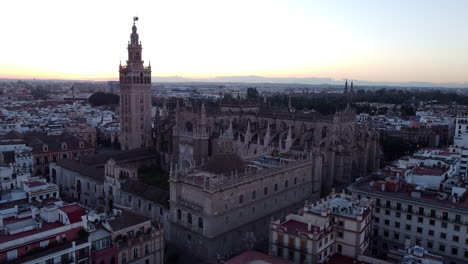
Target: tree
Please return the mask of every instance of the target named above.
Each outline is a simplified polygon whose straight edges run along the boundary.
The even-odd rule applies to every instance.
[[[44,100],[49,99],[49,91],[43,88],[38,88],[31,90],[31,94],[35,100]]]
[[[256,88],[252,88],[252,87],[247,89],[247,100],[250,102],[256,102],[258,100],[259,96],[259,94]]]
[[[93,106],[108,105],[115,105],[119,104],[119,95],[111,93],[97,92],[93,94],[88,98],[89,103]]]

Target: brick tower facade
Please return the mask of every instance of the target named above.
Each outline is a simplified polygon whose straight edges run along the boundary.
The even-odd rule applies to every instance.
[[[137,33],[137,28],[134,22],[138,20],[135,16],[128,48],[128,55],[127,66],[119,66],[120,80],[120,141],[122,149],[129,149],[142,148],[151,146],[151,133],[152,129],[151,124],[151,65],[145,67],[142,58],[142,46]]]

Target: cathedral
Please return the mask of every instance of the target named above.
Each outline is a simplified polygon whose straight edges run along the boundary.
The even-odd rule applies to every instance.
[[[356,114],[349,106],[333,115],[325,116],[315,112],[309,113],[294,110],[291,106],[287,109],[271,109],[264,105],[207,105],[186,100],[183,104],[176,102],[174,107],[163,106],[157,114],[155,124],[155,142],[161,163],[166,165],[170,171],[170,240],[185,250],[212,263],[250,249],[264,250],[268,240],[268,223],[273,218],[278,219],[301,208],[305,201],[315,201],[331,192],[343,190],[358,178],[367,175],[380,165],[379,133],[368,125],[356,123]]]
[[[185,168],[203,164],[213,157],[224,154],[235,154],[246,160],[264,155],[288,155],[296,158],[305,157],[313,153],[320,153],[314,162],[314,167],[320,170],[322,181],[322,193],[326,194],[333,188],[345,187],[359,177],[365,176],[379,166],[380,160],[379,135],[369,124],[356,124],[356,113],[349,107],[332,115],[322,115],[316,112],[306,113],[291,108],[287,109],[272,109],[258,105],[225,105],[211,106],[209,110],[203,103],[196,104],[186,100],[182,106],[178,101],[171,109],[165,103],[158,112],[155,121],[155,140],[156,148],[161,154],[162,162],[166,164],[178,164],[181,168]]]
[[[142,59],[142,47],[135,23],[137,19],[135,16],[128,46],[128,58],[126,66],[119,65],[120,81],[120,116],[121,120],[120,131],[120,142],[122,150],[150,147],[152,142],[151,111],[151,66],[144,66],[144,62]]]

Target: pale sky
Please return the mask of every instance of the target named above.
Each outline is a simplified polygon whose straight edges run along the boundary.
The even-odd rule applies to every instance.
[[[143,47],[143,57],[146,64],[150,59],[154,76],[175,76],[205,78],[220,76],[255,75],[270,77],[328,77],[336,79],[401,82],[408,81],[449,82],[468,82],[468,0],[233,0],[229,1],[215,0],[87,1],[18,0],[14,1],[2,1],[0,11],[0,78],[69,78],[86,79],[117,78],[119,61],[125,62],[127,43],[130,36],[133,16],[138,15],[137,27]]]

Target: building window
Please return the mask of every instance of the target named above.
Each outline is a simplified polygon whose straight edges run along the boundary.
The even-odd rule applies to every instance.
[[[181,214],[181,210],[179,208],[177,211],[177,219],[180,220],[181,220],[182,216]]]
[[[454,231],[460,231],[460,226],[458,225],[454,225]]]
[[[205,228],[204,227],[204,223],[203,218],[199,217],[198,220],[198,227],[201,229]]]
[[[443,212],[442,216],[442,220],[447,221],[448,219],[448,213],[447,212]]]
[[[396,228],[400,228],[400,222],[395,222],[395,226]]]
[[[385,225],[389,225],[389,220],[386,219],[384,222]]]
[[[417,231],[418,233],[422,233],[422,228],[421,227],[417,227]]]
[[[442,222],[441,225],[442,228],[447,228],[447,223],[446,222]]]
[[[255,200],[256,198],[256,191],[253,191],[252,194],[252,200]]]
[[[458,249],[453,247],[452,250],[452,255],[458,255]]]
[[[429,230],[428,233],[430,236],[434,236],[434,232],[435,234],[434,230]]]
[[[282,257],[283,255],[283,248],[282,247],[278,247],[277,250],[277,255],[278,257]]]
[[[149,254],[149,244],[145,244],[144,248],[145,252],[145,254]]]
[[[418,217],[418,221],[419,223],[423,223],[423,217]]]
[[[400,212],[396,212],[395,215],[398,219],[399,218],[401,217],[401,213]]]
[[[239,198],[239,203],[242,204],[243,204],[243,195],[240,195]]]
[[[430,218],[429,224],[431,225],[435,225],[435,220],[431,219]]]
[[[396,233],[395,231],[394,235],[394,239],[399,240],[399,233]]]
[[[133,250],[133,257],[134,259],[138,258],[138,250],[139,249],[135,248]]]
[[[288,180],[286,180],[285,183],[285,188],[289,187],[288,186]]]
[[[191,213],[188,213],[187,216],[187,222],[190,224],[192,224],[192,217]]]
[[[453,241],[455,242],[459,242],[459,237],[457,236],[453,236]]]
[[[432,249],[433,247],[433,242],[431,241],[427,241],[427,247]]]
[[[268,187],[264,187],[264,195],[267,195],[268,193]]]
[[[411,225],[407,224],[406,226],[406,230],[411,231]]]
[[[388,237],[389,236],[389,232],[386,230],[385,229],[383,233],[385,237]]]
[[[340,220],[338,222],[338,226],[343,227],[344,226],[344,222]]]
[[[419,215],[424,215],[424,208],[423,207],[419,207]]]
[[[339,238],[343,238],[343,232],[339,231],[337,235]]]
[[[446,233],[441,233],[440,236],[440,238],[445,239],[446,239]]]
[[[278,185],[276,183],[274,186],[274,191],[278,191]]]
[[[386,209],[385,211],[385,215],[390,215],[390,210]]]
[[[297,182],[297,178],[294,178],[294,183],[296,186]]]
[[[407,220],[412,220],[412,215],[407,214],[409,215],[407,215]]]
[[[122,263],[127,263],[127,257],[126,253],[122,253],[121,257],[122,261]]]

